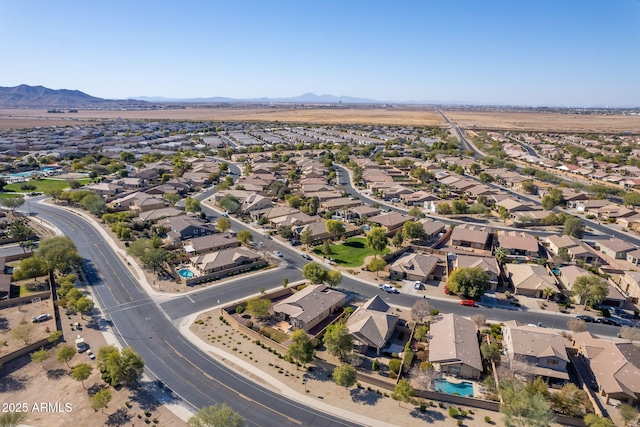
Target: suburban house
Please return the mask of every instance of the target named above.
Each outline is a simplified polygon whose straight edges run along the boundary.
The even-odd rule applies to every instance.
[[[640,272],[636,271],[626,271],[619,281],[619,285],[624,292],[629,295],[633,303],[637,303],[640,299]]]
[[[186,214],[183,210],[178,209],[174,207],[164,207],[162,208],[149,210],[142,212],[138,213],[138,220],[143,221],[155,222],[159,220],[164,218],[178,216]]]
[[[214,278],[222,278],[229,274],[238,272],[262,267],[268,264],[261,259],[258,254],[246,248],[240,247],[235,247],[195,256],[190,258],[190,263],[199,273],[196,277],[186,280],[194,283],[207,280]]]
[[[505,264],[505,272],[512,284],[516,295],[521,295],[539,298],[543,297],[543,290],[550,287],[556,293],[560,293],[555,280],[547,271],[546,267],[536,264]]]
[[[343,210],[350,209],[363,204],[360,200],[353,200],[349,198],[337,198],[335,199],[331,199],[320,203],[320,207],[327,211],[331,212],[339,210]]]
[[[600,251],[611,258],[616,259],[627,259],[626,253],[634,250],[638,248],[637,247],[621,239],[615,238],[607,240],[600,240],[596,241],[596,245],[599,247]]]
[[[429,201],[440,200],[440,198],[436,196],[432,193],[424,191],[417,191],[415,192],[401,195],[400,197],[405,204],[409,206],[424,206],[424,203]]]
[[[442,277],[442,270],[438,278],[434,273],[436,268],[442,261],[439,257],[432,255],[428,255],[417,253],[409,253],[402,256],[393,263],[389,269],[391,279],[404,279],[425,282],[429,280],[440,280]]]
[[[453,313],[441,314],[438,321],[432,321],[430,331],[431,336],[430,343],[429,360],[433,365],[435,369],[446,374],[466,378],[480,379],[483,369],[476,327],[473,321]]]
[[[500,268],[497,261],[494,257],[483,257],[467,255],[456,254],[453,263],[453,270],[460,268],[480,268],[489,275],[491,286],[494,291],[499,283],[500,272]]]
[[[559,255],[561,248],[566,248],[567,252],[573,262],[574,261],[580,260],[588,264],[592,264],[596,262],[602,262],[602,260],[595,250],[581,240],[574,237],[563,235],[562,236],[556,235],[552,235],[547,237],[549,248],[554,255]]]
[[[562,292],[570,296],[572,295],[573,284],[576,280],[580,276],[592,274],[592,273],[576,265],[568,265],[566,266],[562,266],[558,268],[560,273],[557,277],[560,283],[567,292]]]
[[[424,236],[423,240],[427,242],[439,236],[440,234],[445,232],[446,225],[442,222],[438,220],[424,219],[419,221],[423,224]]]
[[[257,194],[252,194],[244,199],[241,204],[241,208],[242,212],[247,213],[260,210],[264,210],[273,207],[273,203],[270,198]]]
[[[393,313],[389,313],[389,306],[380,297],[376,295],[354,311],[348,319],[346,325],[350,334],[351,334],[356,342],[356,346],[361,353],[366,352],[368,348],[375,348],[378,355],[393,333],[399,317]]]
[[[319,285],[310,285],[275,304],[273,308],[274,313],[279,319],[289,321],[292,327],[298,329],[302,329],[307,332],[327,318],[345,303],[346,294],[332,289],[323,284]]]
[[[489,228],[466,224],[461,224],[454,228],[451,235],[451,242],[452,246],[470,247],[470,248],[483,250],[487,248],[487,246],[491,244],[490,238],[492,234]]]
[[[270,219],[270,224],[277,229],[284,226],[292,227],[293,226],[305,225],[314,222],[319,221],[320,217],[316,215],[312,216],[306,214],[301,212],[289,214]]]
[[[219,233],[202,236],[189,239],[183,246],[184,252],[189,255],[198,255],[224,249],[238,247],[240,244],[237,238],[230,233],[226,232],[227,233]]]
[[[395,212],[388,212],[369,218],[369,221],[377,225],[386,229],[387,233],[392,233],[399,229],[403,226],[405,222],[416,219],[413,217],[408,215],[402,214]]]
[[[632,342],[614,342],[597,338],[597,337],[586,331],[573,334],[573,346],[577,349],[579,354],[589,367],[597,383],[600,395],[604,397],[606,403],[613,399],[630,404],[634,404],[640,395],[640,353]]]
[[[532,235],[524,232],[500,230],[497,233],[498,244],[501,248],[505,249],[508,255],[518,257],[525,257],[528,259],[537,259],[539,250],[538,245],[538,240]]]
[[[567,364],[569,360],[564,343],[564,338],[555,330],[525,325],[515,320],[505,321],[502,328],[503,342],[511,363],[521,361],[529,364],[532,368],[534,374],[552,380],[568,380]]]
[[[300,212],[299,210],[294,208],[283,206],[277,206],[259,210],[255,210],[251,212],[251,216],[253,220],[259,220],[262,216],[269,220],[283,216]]]
[[[158,225],[168,230],[167,233],[167,238],[171,243],[176,244],[184,240],[216,233],[214,227],[197,218],[185,215],[175,217],[170,217],[159,221]]]
[[[362,219],[375,216],[381,213],[381,209],[365,205],[357,206],[349,209],[349,213],[346,217],[346,219],[350,219],[357,218]]]

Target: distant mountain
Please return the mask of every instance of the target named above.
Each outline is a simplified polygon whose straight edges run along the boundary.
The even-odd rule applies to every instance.
[[[141,100],[149,102],[164,103],[169,102],[192,103],[288,103],[333,104],[343,103],[348,104],[363,104],[384,103],[384,102],[371,99],[343,96],[338,97],[333,95],[316,95],[312,93],[306,93],[300,96],[284,98],[267,98],[269,97],[243,99],[223,97],[195,98],[178,98],[146,97],[143,96],[129,99]]]
[[[140,101],[116,100],[107,100],[102,98],[94,97],[80,91],[63,89],[57,90],[51,89],[41,86],[30,86],[25,84],[14,87],[0,87],[0,108],[93,108],[97,107],[104,108],[114,108],[136,104],[140,104]]]

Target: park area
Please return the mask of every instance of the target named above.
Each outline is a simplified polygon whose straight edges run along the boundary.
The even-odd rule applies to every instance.
[[[45,192],[51,190],[63,190],[70,187],[69,181],[65,179],[33,179],[27,182],[8,184],[4,186],[4,192]],[[91,178],[81,178],[77,180],[82,186],[91,182]]]
[[[366,238],[362,237],[353,237],[348,239],[344,243],[330,245],[330,254],[323,253],[323,246],[319,246],[314,249],[313,252],[320,256],[324,255],[331,258],[339,267],[357,267],[362,265],[367,257],[375,255],[375,251],[366,246]],[[382,254],[386,254],[390,251],[386,247]]]

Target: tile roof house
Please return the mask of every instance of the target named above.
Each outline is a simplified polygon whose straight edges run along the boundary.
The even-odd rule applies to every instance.
[[[225,233],[217,233],[199,237],[192,238],[183,244],[183,249],[187,255],[198,255],[224,249],[238,247],[240,244],[237,238],[232,234],[227,232]]]
[[[596,262],[602,262],[601,258],[594,249],[579,239],[564,235],[561,236],[557,235],[552,235],[547,237],[547,241],[549,245],[549,249],[557,256],[560,252],[561,248],[566,248],[569,255],[573,261],[581,260],[588,264],[592,264]]]
[[[376,295],[354,311],[348,319],[346,325],[349,332],[355,340],[359,344],[360,352],[364,353],[367,349],[371,347],[376,349],[379,356],[381,348],[384,348],[395,329],[396,324],[399,318],[397,315],[388,312],[390,307],[377,295]]]
[[[597,338],[597,337],[586,331],[573,334],[573,345],[586,362],[596,380],[600,395],[604,397],[606,403],[613,399],[632,404],[637,401],[640,394],[640,353],[633,343],[625,342],[614,342]]]
[[[607,240],[600,240],[596,242],[596,245],[599,246],[601,252],[612,258],[617,259],[626,259],[626,253],[637,249],[636,246],[621,239],[615,238]]]
[[[386,229],[388,233],[392,233],[403,226],[405,222],[415,220],[415,217],[395,212],[388,212],[369,218],[369,221],[382,227]]]
[[[629,295],[634,303],[637,303],[640,299],[640,272],[636,271],[625,271],[619,282],[621,289]]]
[[[346,219],[357,218],[372,217],[377,215],[381,212],[380,208],[377,208],[365,205],[360,205],[362,206],[357,206],[349,209],[350,217]]]
[[[479,379],[483,370],[475,324],[470,320],[452,313],[441,314],[440,319],[432,322],[430,330],[431,337],[430,342],[429,360],[437,370],[447,374],[461,377]]]
[[[184,215],[186,213],[182,210],[178,209],[174,207],[164,207],[162,208],[149,210],[142,212],[138,213],[138,218],[142,221],[149,221],[154,222],[160,219],[176,216]]]
[[[453,262],[453,269],[464,268],[474,268],[479,267],[489,275],[491,286],[494,291],[498,284],[501,271],[497,261],[494,257],[483,257],[466,255],[456,254],[456,258]]]
[[[185,215],[174,217],[170,217],[162,220],[157,224],[168,230],[167,235],[168,238],[171,243],[176,244],[184,240],[215,233],[214,227],[197,218]]]
[[[443,261],[439,257],[432,255],[428,255],[416,253],[410,253],[402,256],[393,263],[389,268],[390,276],[395,279],[404,279],[423,282],[436,279],[433,274],[436,266]]]
[[[274,205],[271,199],[267,197],[257,194],[251,194],[241,202],[241,209],[243,213],[248,213],[259,210],[264,210],[273,207]]]
[[[532,235],[525,232],[498,230],[496,234],[497,234],[498,245],[502,248],[504,248],[509,255],[516,256],[521,256],[528,257],[529,259],[538,257],[538,253],[539,249],[538,244],[538,240]]]
[[[191,265],[199,271],[204,276],[218,275],[223,276],[229,272],[236,271],[239,267],[253,265],[261,261],[260,256],[256,253],[246,248],[240,247],[233,247],[214,252],[198,255],[190,258]],[[263,261],[261,265],[267,265]]]
[[[489,228],[466,224],[455,226],[451,234],[451,244],[455,246],[468,247],[484,250],[490,242],[490,238],[492,233]]]
[[[505,272],[509,278],[515,290],[515,295],[523,295],[538,298],[542,297],[542,291],[546,288],[550,288],[556,293],[560,292],[553,277],[548,274],[546,267],[536,264],[505,264]]]
[[[306,333],[315,326],[327,318],[340,307],[344,304],[346,297],[344,293],[330,289],[324,284],[318,285],[310,285],[275,304],[273,310],[277,317],[283,320],[288,320],[293,327],[299,329],[303,329]]]
[[[569,359],[564,343],[564,339],[556,330],[528,326],[514,320],[504,322],[502,329],[503,343],[511,363],[515,360],[527,362],[531,365],[534,374],[554,380],[569,380],[567,366]]]
[[[422,223],[424,232],[424,238],[423,240],[428,242],[436,237],[441,233],[445,232],[446,224],[438,220],[427,219],[423,219],[419,221]]]

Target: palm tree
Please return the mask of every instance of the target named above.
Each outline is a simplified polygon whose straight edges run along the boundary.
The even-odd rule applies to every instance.
[[[506,249],[502,247],[497,247],[494,252],[494,255],[499,264],[503,264],[506,259],[508,255],[508,253]]]
[[[549,298],[555,294],[555,292],[552,288],[548,287],[547,287],[542,290],[542,294],[545,296],[547,301],[549,300]]]

